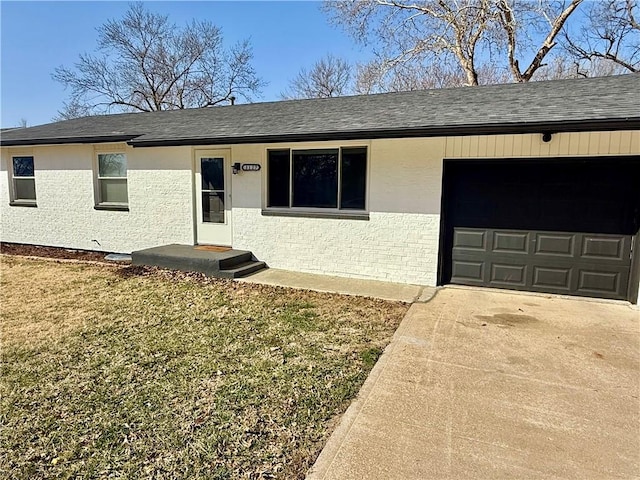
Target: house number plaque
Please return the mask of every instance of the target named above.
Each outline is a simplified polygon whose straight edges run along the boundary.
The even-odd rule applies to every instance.
[[[244,163],[246,164],[242,164],[242,171],[258,171],[261,169],[261,165],[260,164],[248,163]]]

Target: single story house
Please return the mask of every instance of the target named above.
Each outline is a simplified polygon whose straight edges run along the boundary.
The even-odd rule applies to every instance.
[[[200,109],[96,116],[1,132],[0,204],[2,241],[124,253],[166,244],[213,244],[248,250],[272,267],[307,272],[428,285],[463,284],[638,301],[640,270],[638,235],[640,223],[640,74],[620,76],[249,104]]]

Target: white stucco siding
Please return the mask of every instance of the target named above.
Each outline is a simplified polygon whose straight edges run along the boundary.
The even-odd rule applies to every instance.
[[[137,149],[120,145],[74,145],[70,146],[48,146],[25,149],[3,149],[0,182],[1,237],[2,241],[94,250],[122,252],[168,243],[193,243],[193,214],[191,152],[189,147]],[[94,169],[96,152],[123,151],[127,157],[128,170],[127,175],[129,211],[107,211],[94,209]],[[8,165],[13,155],[34,155],[37,207],[10,206]]]

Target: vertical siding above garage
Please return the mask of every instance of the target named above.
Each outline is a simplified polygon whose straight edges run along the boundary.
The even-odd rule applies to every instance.
[[[445,158],[514,158],[523,157],[615,155],[640,154],[640,131],[615,131],[609,132],[556,133],[552,135],[551,141],[546,143],[542,141],[542,134],[453,137],[446,137]]]

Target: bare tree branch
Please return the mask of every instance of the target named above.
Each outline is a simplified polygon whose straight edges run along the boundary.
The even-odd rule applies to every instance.
[[[194,21],[182,28],[178,28],[165,16],[148,11],[141,3],[135,3],[119,20],[109,20],[99,28],[98,47],[95,54],[82,54],[72,68],[60,66],[56,69],[52,77],[70,89],[70,99],[59,114],[59,118],[69,118],[73,116],[109,112],[115,109],[122,111],[150,111],[208,106],[220,104],[233,96],[251,101],[254,94],[258,94],[265,83],[257,76],[251,64],[253,55],[248,41],[241,42],[230,49],[224,49],[221,30],[208,21]]]
[[[586,22],[576,31],[565,30],[564,37],[566,44],[566,49],[576,62],[583,62],[592,63],[597,60],[608,62],[618,65],[628,72],[640,72],[640,25],[636,19],[640,9],[638,0],[603,0],[599,2],[589,2]]]
[[[347,95],[353,93],[354,89],[352,82],[352,68],[346,60],[328,55],[316,62],[310,70],[301,69],[297,76],[290,81],[287,91],[281,93],[281,98],[286,99],[313,98],[326,98]]]
[[[553,18],[546,9],[540,9],[540,15],[549,22],[549,31],[536,52],[533,59],[524,72],[520,70],[519,62],[515,57],[516,46],[517,47],[515,2],[506,0],[498,0],[497,7],[500,12],[498,17],[506,33],[509,66],[512,72],[514,79],[518,82],[525,82],[530,80],[538,69],[543,66],[543,62],[550,50],[557,45],[556,40],[564,25],[572,14],[583,0],[571,0],[568,6],[561,11]]]
[[[545,77],[547,68],[556,68],[556,59],[566,53],[567,44],[565,33],[573,24],[580,25],[582,10],[600,11],[600,16],[586,28],[598,33],[603,49],[586,48],[583,39],[575,39],[576,51],[584,58],[599,58],[618,63],[628,69],[637,69],[640,46],[637,36],[638,0],[601,0],[590,2],[579,0],[342,0],[325,2],[324,8],[334,23],[344,28],[360,44],[372,47],[375,58],[367,68],[360,67],[362,81],[357,81],[359,91],[378,90],[396,85],[439,84],[432,80],[417,81],[416,75],[428,75],[442,74],[456,85],[462,73],[465,85],[473,85],[498,81],[524,82]],[[586,68],[582,61],[572,69],[561,69],[566,75],[573,75],[579,72],[588,75],[609,70],[602,68]],[[605,21],[603,11],[613,11],[612,19]],[[617,29],[603,26],[613,23],[615,18]],[[406,83],[398,77],[408,75]],[[378,78],[373,82],[374,71]]]

